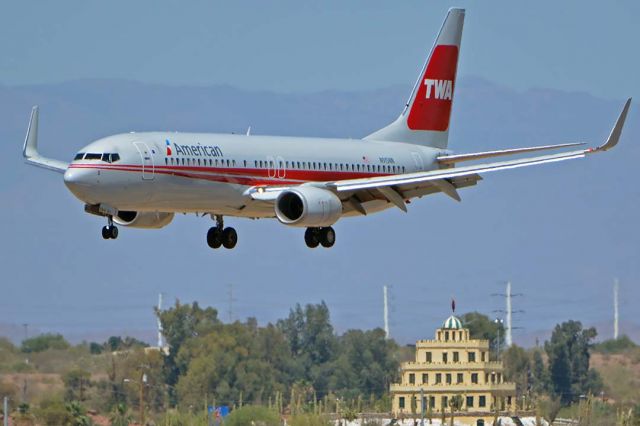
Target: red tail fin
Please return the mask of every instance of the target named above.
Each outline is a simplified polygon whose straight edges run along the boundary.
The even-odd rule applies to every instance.
[[[448,131],[453,98],[455,88],[458,59],[465,13],[463,9],[450,9],[447,15],[426,63],[422,69],[404,111],[397,120],[386,127],[368,136],[367,139],[394,141],[412,143],[439,148],[446,148],[448,141]]]

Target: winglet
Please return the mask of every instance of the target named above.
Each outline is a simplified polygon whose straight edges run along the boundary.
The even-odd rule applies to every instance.
[[[62,173],[64,173],[68,166],[68,164],[58,160],[42,157],[38,152],[37,146],[38,144],[38,126],[39,110],[38,106],[33,106],[23,148],[23,155],[27,163],[35,166]]]
[[[23,156],[28,159],[34,157],[38,156],[37,146],[38,138],[38,128],[39,108],[37,105],[32,108],[32,110],[29,123],[23,149]]]
[[[605,143],[594,149],[591,149],[586,152],[591,153],[601,151],[606,151],[616,146],[619,141],[626,118],[631,104],[632,98],[628,98],[620,114]]]

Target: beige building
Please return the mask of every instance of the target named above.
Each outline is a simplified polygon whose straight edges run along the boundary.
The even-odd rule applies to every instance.
[[[431,412],[433,417],[439,416],[443,408],[450,414],[450,403],[458,404],[456,420],[470,424],[485,424],[482,422],[493,418],[496,408],[504,414],[515,411],[516,397],[516,384],[505,382],[502,362],[489,361],[489,340],[470,339],[469,330],[463,327],[460,319],[452,315],[446,320],[441,328],[437,329],[433,340],[420,340],[416,342],[415,361],[402,363],[401,368],[401,382],[390,385],[393,415],[400,417],[408,417],[415,413],[419,416],[424,403],[425,412]],[[421,390],[423,397],[421,401]]]

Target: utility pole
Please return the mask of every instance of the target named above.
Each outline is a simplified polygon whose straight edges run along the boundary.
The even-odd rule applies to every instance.
[[[144,409],[144,388],[147,382],[147,377],[146,373],[143,373],[141,377],[139,394],[140,416],[140,426],[144,426],[145,422]]]
[[[511,283],[509,280],[506,285],[506,331],[505,342],[507,347],[510,347],[512,344],[512,307],[511,300],[512,296],[511,291]]]
[[[4,426],[8,426],[9,417],[8,398],[7,396],[4,397],[3,412],[3,422]]]
[[[614,339],[618,339],[619,335],[619,280],[616,278],[614,281],[613,293],[614,299]]]
[[[383,299],[384,303],[383,312],[385,338],[388,339],[390,338],[389,322],[388,311],[388,288],[385,284],[383,287]]]
[[[420,389],[421,413],[421,421],[420,426],[424,426],[425,412],[425,404],[424,389],[422,388]]]

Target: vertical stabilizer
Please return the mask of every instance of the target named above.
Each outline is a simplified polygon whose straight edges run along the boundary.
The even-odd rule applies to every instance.
[[[460,47],[465,13],[464,9],[451,8],[448,12],[438,36],[425,64],[422,69],[403,111],[396,121],[366,137],[365,139],[404,142],[439,148],[447,148],[450,117],[455,89],[457,68]]]

